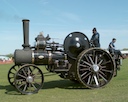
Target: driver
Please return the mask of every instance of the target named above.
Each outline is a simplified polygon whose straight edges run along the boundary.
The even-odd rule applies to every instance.
[[[94,46],[95,47],[100,47],[100,36],[96,29],[97,28],[93,28],[92,32],[93,34],[90,41]]]

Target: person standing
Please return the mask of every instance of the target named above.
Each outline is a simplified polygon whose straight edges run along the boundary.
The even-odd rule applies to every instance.
[[[100,47],[100,34],[98,33],[96,28],[93,28],[92,32],[93,34],[90,41],[94,46],[95,47]]]

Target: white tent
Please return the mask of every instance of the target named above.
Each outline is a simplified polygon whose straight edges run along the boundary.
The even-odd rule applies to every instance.
[[[121,53],[124,54],[128,54],[128,50],[122,50]]]
[[[9,57],[4,56],[0,56],[0,60],[9,60]]]

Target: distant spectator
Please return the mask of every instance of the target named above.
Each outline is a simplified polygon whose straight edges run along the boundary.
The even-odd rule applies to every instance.
[[[4,63],[6,61],[4,57],[3,60]]]

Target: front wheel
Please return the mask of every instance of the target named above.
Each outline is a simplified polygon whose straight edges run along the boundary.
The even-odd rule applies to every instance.
[[[20,68],[15,75],[15,81],[14,79],[15,85],[15,86],[19,92],[21,92],[23,94],[33,94],[38,92],[40,88],[41,89],[43,87],[44,77],[42,71],[36,66],[32,64],[27,64],[20,67]]]
[[[9,69],[8,74],[8,80],[10,84],[11,85],[15,87],[14,82],[14,78],[16,73],[20,67],[20,65],[14,65]]]

